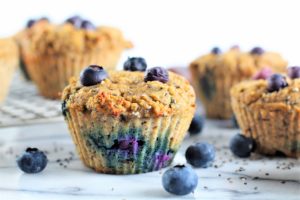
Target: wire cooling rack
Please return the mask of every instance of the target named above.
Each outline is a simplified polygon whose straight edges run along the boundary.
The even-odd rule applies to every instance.
[[[33,83],[26,81],[21,78],[19,74],[16,74],[10,89],[10,92],[4,104],[0,105],[0,127],[17,126],[32,124],[54,122],[63,120],[61,113],[61,102],[58,100],[49,100],[44,98],[39,95],[37,90]]]

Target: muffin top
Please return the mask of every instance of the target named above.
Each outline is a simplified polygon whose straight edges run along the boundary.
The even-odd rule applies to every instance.
[[[288,110],[295,109],[300,113],[300,78],[295,79],[291,79],[282,75],[276,75],[275,76],[279,77],[281,76],[283,80],[272,80],[275,81],[275,90],[271,88],[274,87],[270,82],[271,80],[257,80],[245,81],[238,84],[234,86],[231,90],[231,96],[234,101],[245,106],[252,107],[252,106],[259,107],[266,109],[270,111]],[[276,89],[276,85],[281,84],[280,88]],[[274,77],[274,75],[271,78]]]
[[[0,59],[4,58],[5,59],[12,57],[15,58],[18,56],[18,50],[17,46],[15,42],[12,38],[8,38],[4,39],[0,39]]]
[[[287,63],[278,53],[270,52],[264,52],[261,48],[261,52],[253,52],[253,50],[250,52],[243,52],[238,49],[240,48],[231,48],[230,50],[224,53],[219,52],[217,55],[214,51],[206,55],[200,57],[193,61],[190,66],[195,69],[202,73],[208,70],[213,70],[217,75],[221,75],[221,74],[225,75],[237,73],[243,75],[251,77],[256,71],[265,67],[270,67],[276,72],[281,72],[285,70]]]
[[[71,56],[73,52],[76,53],[83,53],[89,51],[99,50],[106,49],[122,49],[131,48],[132,46],[131,42],[125,40],[123,36],[121,31],[115,28],[103,26],[101,27],[94,27],[94,29],[89,29],[79,28],[74,25],[70,23],[66,23],[59,25],[52,24],[47,21],[38,21],[33,25],[20,33],[16,37],[21,44],[27,51],[37,53],[42,55],[45,54],[70,55]]]
[[[139,118],[156,117],[173,115],[178,114],[183,114],[186,112],[194,112],[195,108],[195,96],[194,91],[188,81],[181,76],[168,71],[169,79],[167,82],[155,81],[144,81],[145,76],[144,72],[134,71],[112,71],[108,73],[108,77],[98,84],[90,86],[83,86],[78,80],[74,79],[70,81],[70,85],[65,88],[63,92],[62,98],[65,103],[66,109],[74,109],[82,111],[99,112],[110,115],[116,116],[123,116]]]

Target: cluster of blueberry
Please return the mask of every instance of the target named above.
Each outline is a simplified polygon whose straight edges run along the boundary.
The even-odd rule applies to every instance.
[[[70,23],[71,24],[75,27],[79,29],[91,30],[95,30],[96,28],[96,27],[91,21],[84,19],[79,16],[76,15],[76,16],[71,17],[66,20],[66,23]]]
[[[65,23],[69,23],[73,25],[75,27],[79,29],[92,30],[96,30],[96,27],[91,21],[84,19],[81,17],[77,15],[76,15],[69,18],[65,21]],[[50,21],[47,17],[43,17],[39,19],[32,19],[28,20],[27,24],[26,25],[27,28],[31,28],[34,24],[41,21],[45,21],[49,22]]]
[[[250,52],[250,54],[255,55],[261,55],[265,52],[263,48],[259,47],[254,47]],[[220,48],[218,47],[214,47],[213,49],[212,47],[211,53],[217,55],[221,54],[222,52]],[[232,49],[239,49],[239,46],[237,45],[235,45],[230,48]]]
[[[108,75],[106,71],[105,71],[103,67],[96,65],[91,65],[81,71],[80,78],[81,84],[84,86],[89,86],[98,84],[108,77]],[[167,70],[161,67],[154,67],[150,69],[149,69],[146,74],[144,80],[145,82],[150,81],[159,81],[163,83],[167,83],[169,79],[168,72]],[[144,58],[136,57],[132,57],[127,60],[124,64],[124,70],[129,71],[146,71],[147,66],[146,62]]]
[[[194,191],[197,186],[198,182],[198,177],[196,173],[193,168],[187,165],[177,165],[174,167],[169,169],[163,174],[162,181],[164,189],[170,193],[177,195],[185,195],[190,193]],[[208,143],[200,142],[195,144],[188,147],[185,153],[186,161],[192,166],[196,168],[205,168],[209,167],[212,162],[214,161],[215,157],[215,150],[214,146]]]
[[[268,92],[271,92],[278,91],[283,88],[287,87],[288,85],[286,78],[286,77],[280,74],[272,74],[268,79],[268,89],[267,87]],[[300,78],[300,67],[296,66],[293,66],[288,68],[288,76],[292,79]]]

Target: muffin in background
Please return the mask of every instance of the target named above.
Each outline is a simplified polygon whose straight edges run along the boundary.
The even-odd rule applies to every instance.
[[[110,27],[95,27],[92,23],[77,16],[68,19],[64,24],[56,25],[43,21],[38,21],[34,23],[27,29],[23,32],[20,42],[22,55],[26,69],[30,77],[36,84],[41,95],[48,98],[58,98],[63,89],[68,83],[69,79],[73,76],[79,76],[80,71],[86,66],[92,63],[106,66],[107,71],[115,68],[122,52],[126,49],[131,48],[132,44],[124,38],[120,30]]]
[[[33,25],[37,23],[42,24],[46,24],[50,22],[48,18],[44,17],[41,17],[41,18],[34,20],[36,19],[32,19],[28,20],[24,29],[16,34],[14,37],[14,38],[18,45],[19,49],[19,60],[20,70],[25,80],[30,81],[31,79],[28,72],[24,62],[24,60],[22,52],[22,44],[21,46],[22,40],[24,40],[26,38],[26,34],[27,30],[31,28]]]
[[[232,107],[243,134],[247,137],[254,139],[256,143],[256,151],[268,155],[283,154],[289,157],[300,158],[300,127],[299,123],[300,119],[300,68],[298,67],[295,71],[292,79],[280,74],[274,74],[266,80],[260,79],[261,80],[244,81],[234,86],[231,90],[231,99]]]
[[[0,39],[0,103],[1,105],[4,101],[6,96],[7,96],[12,79],[15,71],[18,66],[19,62],[19,57],[18,53],[19,53],[17,45],[13,39],[11,38],[7,38],[5,39]]]
[[[158,170],[169,165],[173,159],[188,129],[195,111],[195,96],[193,88],[186,79],[176,74],[159,67],[152,68],[146,73],[139,71],[113,71],[105,72],[100,66],[90,66],[81,73],[80,81],[73,79],[70,84],[64,90],[62,97],[63,102],[62,109],[71,134],[80,156],[84,164],[98,172],[114,174],[127,174],[144,173]]]
[[[230,88],[243,80],[251,79],[258,71],[265,67],[270,67],[275,72],[284,72],[286,69],[287,63],[279,54],[271,52],[266,52],[261,48],[258,47],[254,48],[249,52],[243,52],[236,46],[223,54],[219,48],[214,48],[210,53],[200,57],[193,61],[190,65],[190,69],[192,76],[192,82],[196,92],[206,111],[207,118],[230,119],[233,115],[230,101]]]

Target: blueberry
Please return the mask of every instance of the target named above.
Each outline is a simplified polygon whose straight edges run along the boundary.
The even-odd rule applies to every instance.
[[[279,90],[288,86],[285,76],[284,76],[280,74],[273,74],[272,76],[268,78],[268,84],[267,88],[268,92],[270,92],[279,91]]]
[[[107,72],[103,69],[103,67],[96,65],[91,65],[81,71],[80,76],[80,80],[82,85],[84,86],[88,86],[95,85],[102,82],[102,81],[108,77],[108,76]]]
[[[27,28],[31,28],[36,22],[36,20],[32,19],[28,20],[28,21],[26,25]]]
[[[232,127],[235,128],[239,128],[239,124],[238,123],[235,115],[234,114],[231,118]]]
[[[291,79],[293,79],[300,78],[300,67],[298,66],[292,66],[294,67],[289,67],[288,70],[288,74]]]
[[[273,73],[272,69],[268,67],[266,67],[264,68],[254,75],[253,78],[255,80],[263,79],[264,80],[268,79]]]
[[[77,28],[81,28],[82,22],[82,18],[80,16],[76,15],[74,16],[73,16],[67,19],[66,22],[66,23],[70,23],[71,24],[75,27]]]
[[[215,157],[215,150],[214,146],[208,143],[200,142],[193,145],[189,146],[185,153],[185,156],[188,163],[195,167],[200,168],[205,168],[207,167],[214,161]]]
[[[238,156],[239,157],[244,158],[249,157],[254,150],[255,148],[255,144],[253,139],[245,137],[246,136],[239,134],[237,134],[231,139],[230,144],[230,149],[234,155]]]
[[[38,173],[44,170],[46,166],[48,161],[46,155],[41,151],[36,148],[27,148],[25,153],[19,158],[17,159],[17,163],[20,169],[26,173]]]
[[[193,135],[196,134],[201,133],[202,130],[204,125],[204,117],[199,114],[195,114],[191,122],[190,126],[188,130],[189,133]]]
[[[260,47],[255,47],[249,52],[253,55],[262,55],[264,53],[264,49],[263,49]]]
[[[123,68],[125,69],[123,70],[130,71],[145,71],[147,67],[147,64],[144,58],[140,57],[131,57],[133,58],[128,58],[128,59],[124,64]]]
[[[89,30],[96,30],[96,29],[95,25],[91,22],[87,20],[83,20],[81,26],[82,29]]]
[[[169,78],[168,71],[165,69],[161,67],[156,67],[152,68],[148,70],[144,79],[145,82],[150,81],[159,81],[163,83],[164,83],[168,82]]]
[[[221,49],[217,47],[214,47],[211,51],[211,53],[216,55],[221,54]]]
[[[133,153],[134,154],[136,154],[138,150],[139,145],[137,140],[136,139],[132,139],[130,140],[120,140],[118,143],[119,149],[124,150],[126,150]]]
[[[177,165],[172,168],[169,169],[163,174],[162,181],[163,186],[166,191],[172,194],[179,195],[185,195],[190,193],[194,191],[197,186],[198,182],[198,177],[194,170],[191,167],[183,165]]]

